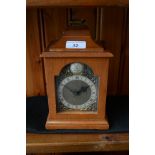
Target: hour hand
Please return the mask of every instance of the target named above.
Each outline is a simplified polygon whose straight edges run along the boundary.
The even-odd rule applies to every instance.
[[[81,90],[83,92],[88,91],[86,90],[90,87],[88,86],[84,87],[82,87]]]
[[[90,86],[83,87],[85,86],[81,87],[81,89],[75,93],[78,95],[79,95],[83,92],[85,92],[88,88]]]

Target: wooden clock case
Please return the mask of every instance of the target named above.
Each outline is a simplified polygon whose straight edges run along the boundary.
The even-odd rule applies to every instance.
[[[46,129],[108,129],[109,125],[106,116],[106,104],[107,82],[108,76],[109,58],[114,56],[111,53],[106,51],[101,47],[94,42],[91,37],[89,31],[85,30],[70,30],[65,32],[59,40],[54,43],[50,44],[46,50],[42,53],[41,57],[43,57],[45,70],[46,84],[48,99],[49,112],[46,124]],[[56,95],[55,76],[59,75],[60,71],[64,66],[74,62],[80,62],[86,64],[93,70],[94,74],[100,78],[99,86],[98,103],[98,110],[97,112],[67,111],[61,112],[57,112],[56,107]],[[86,41],[86,49],[69,49],[65,48],[66,41]]]

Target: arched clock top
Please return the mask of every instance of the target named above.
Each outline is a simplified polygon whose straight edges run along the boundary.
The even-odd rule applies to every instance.
[[[59,75],[60,76],[65,76],[65,77],[74,75],[78,75],[89,76],[87,77],[91,76],[94,76],[94,73],[91,67],[88,65],[84,63],[78,62],[72,62],[74,63],[70,63],[66,65],[60,70]]]

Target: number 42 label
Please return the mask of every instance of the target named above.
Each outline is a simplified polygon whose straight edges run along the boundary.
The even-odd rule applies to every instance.
[[[86,48],[86,41],[66,41],[66,48],[73,49],[82,49]]]

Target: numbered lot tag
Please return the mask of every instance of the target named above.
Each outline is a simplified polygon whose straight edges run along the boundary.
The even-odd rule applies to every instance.
[[[66,41],[66,48],[68,48],[81,49],[86,48],[86,41]]]

